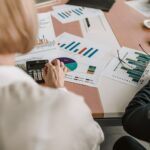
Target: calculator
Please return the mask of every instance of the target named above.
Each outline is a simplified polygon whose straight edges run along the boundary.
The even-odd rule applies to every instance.
[[[38,83],[44,83],[43,77],[42,74],[42,69],[46,66],[44,65],[50,61],[46,60],[35,60],[33,61],[27,61],[26,64],[27,73]]]

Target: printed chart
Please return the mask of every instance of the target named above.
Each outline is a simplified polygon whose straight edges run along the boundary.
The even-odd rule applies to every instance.
[[[71,16],[72,14],[75,15],[79,16],[83,15],[83,13],[84,9],[79,7],[79,8],[72,9],[68,11],[63,11],[57,14],[63,19],[65,19]]]
[[[80,21],[80,25],[82,30],[83,36],[84,37],[89,40],[97,43],[101,43],[105,44],[106,48],[109,48],[110,51],[115,51],[116,49],[120,49],[120,46],[110,26],[103,12],[99,10],[99,15],[92,17],[88,17],[81,20]]]
[[[99,76],[98,68],[95,66],[89,66],[89,64],[87,63],[84,64],[83,62],[78,60],[79,63],[76,69],[71,71],[72,72],[68,72],[65,77],[66,82],[67,81],[76,83],[86,85],[95,87],[96,85],[97,87],[98,76],[99,78],[98,74]],[[66,67],[70,69],[69,63]],[[76,66],[75,63],[74,65]],[[72,69],[72,66],[71,67]]]
[[[58,39],[59,44],[58,42],[58,44],[61,50],[62,48],[63,50],[69,52],[67,53],[72,53],[74,55],[78,55],[82,57],[86,57],[86,58],[90,59],[96,56],[96,54],[97,56],[99,52],[102,51],[102,50],[96,47],[94,43],[92,46],[91,42],[89,43],[90,42],[83,39],[67,33],[64,33],[61,37],[61,41],[59,37]]]
[[[64,43],[60,45],[59,43],[58,46],[59,44],[61,49],[62,48],[63,48],[73,53],[77,54],[90,58],[94,56],[95,54],[96,56],[96,53],[100,50],[96,49],[92,48],[93,47],[89,48],[85,47],[81,48],[77,48],[81,45],[81,43],[76,41],[72,41],[68,44]]]
[[[107,62],[104,56],[106,51],[102,45],[101,46],[96,44],[92,42],[76,36],[68,33],[64,33],[57,38],[58,44],[60,48],[60,52],[59,54],[60,58],[58,58],[62,61],[63,61],[67,68],[70,68],[71,71],[67,73],[66,77],[65,75],[65,80],[68,81],[85,85],[93,86],[97,86],[100,74],[106,65]]]
[[[48,39],[44,37],[46,36],[44,34],[40,39],[40,36],[38,40],[37,38],[37,45],[45,45],[49,43]]]
[[[56,37],[54,31],[52,22],[51,17],[51,12],[46,12],[48,13],[44,13],[38,14],[39,28],[39,32],[37,38],[37,43],[35,47],[33,48],[31,52],[25,55],[19,55],[21,54],[16,55],[16,64],[17,64],[22,68],[24,68],[24,63],[25,65],[26,61],[45,59],[51,60],[57,57],[58,49],[57,43],[56,41]]]
[[[63,62],[65,66],[70,70],[68,71],[74,71],[77,67],[78,65],[76,61],[72,59],[65,57],[60,57],[55,59],[59,59],[62,63]]]
[[[40,52],[44,50],[52,49],[56,47],[56,40],[55,40],[56,38],[55,33],[53,27],[53,25],[51,17],[51,12],[47,12],[49,13],[44,13],[38,14],[39,24],[39,32],[38,34],[36,47],[34,48],[32,52],[33,52],[37,51],[36,52],[40,51]]]
[[[105,75],[115,80],[121,81],[121,82],[132,85],[137,86],[144,84],[145,78],[144,78],[149,72],[149,68],[150,56],[141,52],[127,48],[123,48],[119,51],[120,59],[121,59],[120,61],[117,55],[113,58],[113,59],[109,65],[106,69],[105,71]]]
[[[51,14],[61,22],[63,23],[67,23],[79,20],[87,17],[94,16],[98,15],[98,12],[100,11],[88,8],[78,7],[79,6],[66,5],[62,5],[60,6],[56,6],[52,8],[54,8],[54,12]]]

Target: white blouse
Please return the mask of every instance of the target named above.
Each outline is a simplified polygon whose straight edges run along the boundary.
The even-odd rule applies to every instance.
[[[1,66],[0,69],[0,150],[100,150],[100,143],[104,140],[104,136],[102,131],[100,127],[93,119],[90,111],[88,107],[85,103],[82,97],[70,92],[59,89],[54,89],[40,86],[34,82],[34,80],[21,70],[15,67],[7,66]]]

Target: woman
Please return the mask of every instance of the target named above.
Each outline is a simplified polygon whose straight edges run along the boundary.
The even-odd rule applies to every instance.
[[[35,83],[33,79],[19,69],[13,66],[15,63],[15,53],[25,53],[29,51],[34,47],[37,31],[37,21],[36,14],[34,9],[35,5],[32,0],[0,0],[0,119],[0,149],[3,150],[98,150],[100,145],[104,138],[102,130],[96,122],[94,122],[89,109],[85,103],[82,97],[76,95],[68,91],[64,87],[64,76],[66,69],[63,64],[58,61],[58,60],[52,63],[46,64],[44,71],[44,77],[47,87],[42,87]]]

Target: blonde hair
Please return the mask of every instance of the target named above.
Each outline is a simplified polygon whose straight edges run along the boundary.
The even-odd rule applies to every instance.
[[[35,8],[34,9],[35,5],[34,0],[0,0],[0,54],[19,53],[25,53],[29,51],[34,47],[36,39],[37,31],[37,18]]]

